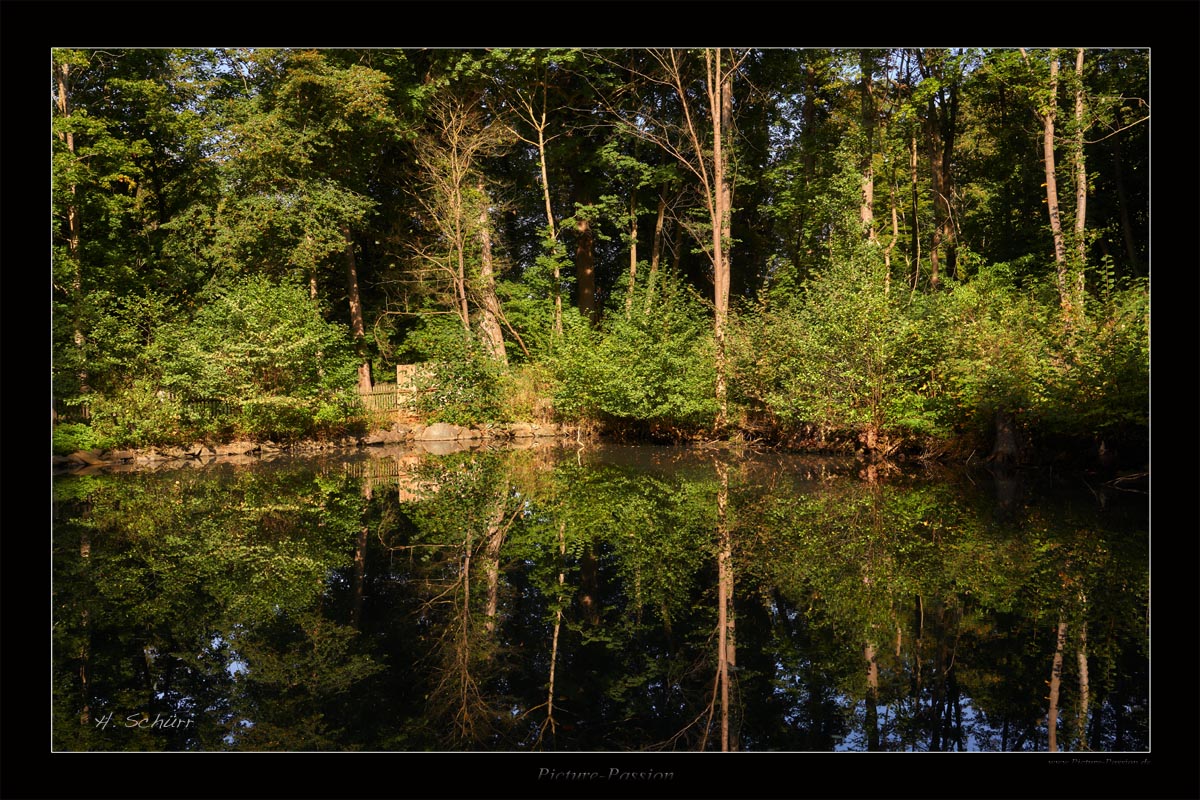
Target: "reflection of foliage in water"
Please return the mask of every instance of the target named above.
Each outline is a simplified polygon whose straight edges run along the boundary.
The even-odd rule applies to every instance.
[[[55,569],[55,746],[60,749],[691,749],[716,747],[718,476],[712,462],[656,449],[654,458],[532,450],[410,458],[392,483],[365,483],[337,466],[72,478],[56,484]],[[1064,749],[1138,749],[1147,747],[1146,544],[1144,508],[1126,522],[1114,509],[1048,495],[1014,501],[1006,489],[996,501],[962,481],[904,479],[868,482],[820,463],[784,459],[739,461],[728,469],[727,513],[734,593],[731,662],[731,741],[741,749],[1046,749],[1046,691],[1059,621],[1067,624],[1058,745]],[[94,721],[107,710],[169,714],[196,721],[186,729],[98,729]]]

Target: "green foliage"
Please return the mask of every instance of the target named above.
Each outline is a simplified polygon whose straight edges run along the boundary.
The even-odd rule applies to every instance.
[[[202,306],[189,326],[164,331],[159,344],[163,367],[163,386],[191,396],[245,399],[267,396],[312,396],[323,390],[338,390],[354,384],[355,362],[345,327],[324,321],[301,285],[287,282],[277,284],[260,275],[212,282],[201,298]]]
[[[253,438],[289,441],[299,439],[310,433],[313,420],[312,410],[306,402],[296,398],[275,396],[252,398],[243,403],[240,424],[243,430]]]
[[[52,437],[52,452],[56,455],[66,455],[76,451],[92,449],[97,446],[97,438],[90,425],[77,423],[62,423],[54,426]]]
[[[120,389],[108,395],[96,395],[91,402],[91,424],[98,444],[107,447],[140,447],[177,444],[191,441],[194,433],[182,424],[183,405],[180,399],[143,379],[135,379],[130,387]]]
[[[665,274],[654,286],[638,288],[628,318],[623,307],[611,309],[599,330],[593,330],[581,319],[566,327],[562,350],[554,365],[561,384],[555,398],[556,408],[569,417],[596,417],[673,426],[696,427],[712,424],[717,412],[715,397],[715,348],[712,329],[698,297],[676,277]]]
[[[935,334],[901,286],[892,282],[876,250],[866,244],[847,262],[837,262],[807,282],[802,296],[794,305],[765,306],[736,316],[730,348],[733,398],[758,412],[765,412],[786,426],[813,425],[823,432],[856,432],[867,430],[903,437],[939,433],[939,419],[927,378],[935,364],[928,344]]]

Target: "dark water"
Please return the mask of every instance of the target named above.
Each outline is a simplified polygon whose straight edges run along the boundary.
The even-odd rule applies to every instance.
[[[542,449],[420,454],[389,450],[343,458],[55,478],[53,585],[54,750],[524,750],[1047,751],[1051,699],[1057,689],[1055,747],[1062,752],[1148,750],[1148,508],[1145,494],[1107,489],[1085,479],[1033,472],[997,477],[986,471],[860,472],[859,464],[802,457],[651,448]]]

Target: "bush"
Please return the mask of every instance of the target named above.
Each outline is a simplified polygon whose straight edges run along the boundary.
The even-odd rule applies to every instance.
[[[96,436],[90,425],[78,423],[62,423],[54,426],[52,436],[52,452],[56,455],[67,455],[77,451],[95,449],[98,445]]]
[[[183,408],[181,400],[141,379],[134,381],[132,386],[119,390],[108,396],[93,395],[91,402],[91,423],[99,447],[140,447],[177,444],[194,438],[195,432],[183,424]]]
[[[712,425],[718,410],[715,398],[715,346],[712,328],[699,298],[675,276],[663,276],[657,286],[638,288],[627,319],[623,301],[609,312],[600,331],[592,330],[582,318],[573,317],[565,327],[564,344],[553,365],[560,384],[555,396],[555,407],[566,416],[642,422],[654,425],[696,427]]]
[[[256,440],[268,440],[290,442],[307,436],[314,428],[313,412],[309,403],[302,399],[282,396],[253,398],[244,402],[239,423],[243,433]]]
[[[275,283],[260,275],[231,281],[216,280],[207,287],[201,299],[203,305],[189,325],[165,327],[157,338],[157,352],[163,368],[162,385],[169,390],[195,397],[213,397],[243,400],[257,397],[314,396],[322,389],[335,390],[355,385],[356,362],[345,327],[324,321],[304,288],[297,283]]]
[[[340,392],[326,395],[315,401],[315,410],[312,417],[313,433],[326,438],[335,438],[343,436],[363,436],[369,428],[368,415],[355,390],[345,390]]]
[[[901,284],[893,284],[880,258],[868,245],[846,261],[836,263],[806,283],[801,297],[790,303],[765,306],[736,316],[731,329],[730,348],[732,399],[756,414],[765,414],[784,430],[810,424],[825,434],[868,434],[868,439],[881,436],[902,439],[942,434],[943,426],[930,378],[935,360],[930,340],[937,340],[921,304],[914,305]]]

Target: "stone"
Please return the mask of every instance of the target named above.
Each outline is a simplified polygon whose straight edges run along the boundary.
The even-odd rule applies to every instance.
[[[535,433],[534,426],[528,423],[514,423],[511,428],[511,433],[513,437],[519,438],[534,437]]]
[[[68,459],[76,463],[83,464],[89,466],[97,466],[108,462],[101,458],[99,452],[92,450],[81,450],[74,452],[67,456]]]
[[[458,439],[462,429],[455,425],[444,423],[436,423],[427,427],[418,433],[415,438],[419,441],[427,442],[430,441],[452,441]]]

